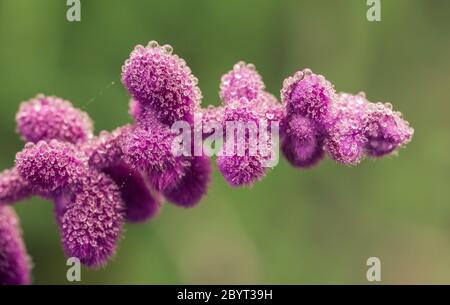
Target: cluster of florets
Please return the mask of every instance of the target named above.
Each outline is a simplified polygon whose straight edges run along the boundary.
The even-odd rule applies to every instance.
[[[273,157],[270,153],[280,137],[282,152],[292,165],[298,167],[311,167],[323,158],[326,151],[332,159],[345,164],[356,164],[365,156],[378,157],[390,154],[411,140],[413,130],[389,104],[372,104],[362,95],[336,94],[332,85],[321,76],[304,69],[284,81],[281,93],[282,103],[265,90],[265,85],[253,65],[240,62],[221,78],[220,90],[221,106],[201,108],[200,104],[202,96],[196,80],[184,60],[173,54],[170,45],[159,46],[154,40],[146,46],[136,46],[122,68],[122,81],[131,96],[128,110],[134,122],[118,128],[111,132],[103,131],[94,136],[92,121],[86,113],[76,108],[69,102],[57,97],[40,95],[22,104],[16,117],[17,130],[26,143],[23,149],[16,156],[15,166],[0,173],[0,284],[25,284],[30,282],[31,263],[22,240],[17,218],[8,205],[34,195],[53,201],[64,250],[68,257],[76,257],[84,264],[90,267],[102,266],[114,255],[124,221],[140,222],[157,215],[164,200],[186,208],[196,205],[207,192],[211,171],[210,158],[204,154],[192,154],[198,143],[189,140],[189,153],[174,153],[174,147],[178,134],[171,126],[178,121],[184,121],[194,130],[201,129],[203,140],[212,135],[214,129],[222,128],[225,137],[216,161],[219,170],[231,187],[250,186],[265,176],[268,170],[267,161]],[[256,134],[252,135],[250,129],[240,135],[226,130],[227,122],[250,124],[256,128]],[[251,141],[253,135],[260,139],[263,134],[268,147],[263,148]],[[202,126],[196,126],[196,115],[202,116]]]
[[[367,100],[364,93],[353,95],[346,93],[336,93],[332,84],[322,76],[313,74],[310,70],[306,69],[285,80],[280,94],[287,113],[282,122],[282,149],[286,157],[294,166],[307,167],[314,165],[322,159],[326,151],[333,160],[346,165],[357,165],[365,156],[374,157],[381,157],[391,154],[408,143],[411,139],[414,132],[407,121],[402,118],[402,114],[392,110],[392,104],[372,103]]]

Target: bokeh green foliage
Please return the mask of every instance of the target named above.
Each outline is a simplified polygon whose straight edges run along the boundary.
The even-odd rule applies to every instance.
[[[128,97],[120,82],[121,65],[135,45],[154,40],[173,45],[174,51],[186,60],[199,80],[204,97],[203,105],[219,103],[218,90],[220,76],[240,60],[254,63],[266,82],[268,90],[278,96],[283,79],[297,70],[308,67],[332,80],[338,91],[356,92],[364,90],[372,101],[389,101],[404,114],[416,131],[412,143],[396,157],[364,161],[359,167],[345,167],[328,160],[311,170],[294,169],[284,160],[261,182],[250,189],[231,189],[216,172],[207,196],[196,209],[184,210],[166,204],[160,216],[151,222],[127,226],[116,257],[106,268],[94,271],[83,269],[81,283],[366,283],[366,259],[371,256],[381,257],[383,283],[450,283],[450,86],[450,2],[445,0],[428,1],[408,0],[382,1],[382,21],[370,23],[366,19],[366,1],[348,0],[313,0],[298,1],[230,0],[224,1],[198,0],[132,1],[82,0],[82,22],[69,23],[66,19],[66,0],[0,0],[0,104],[1,168],[11,167],[16,152],[24,145],[15,132],[14,116],[20,102],[40,93],[62,96],[88,112],[95,121],[96,131],[113,128],[130,121],[127,111]],[[67,283],[65,276],[66,268],[51,204],[38,198],[17,205],[25,234],[27,246],[35,262],[34,283]]]

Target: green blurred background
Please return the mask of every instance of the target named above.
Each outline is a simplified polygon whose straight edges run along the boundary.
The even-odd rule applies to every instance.
[[[99,270],[82,269],[82,283],[366,283],[366,259],[374,255],[381,259],[383,283],[450,283],[450,90],[450,1],[382,0],[382,22],[367,22],[365,0],[245,1],[241,0],[209,1],[81,0],[81,23],[66,21],[66,0],[0,0],[0,129],[1,143],[0,168],[9,168],[13,163],[15,154],[23,145],[15,131],[14,117],[20,101],[26,100],[41,92],[61,96],[86,110],[95,119],[96,132],[129,122],[127,93],[120,83],[121,66],[134,46],[153,40],[173,45],[175,52],[185,59],[197,77],[204,96],[203,105],[219,103],[218,90],[220,77],[239,59],[254,63],[264,79],[269,91],[278,96],[283,79],[297,70],[308,67],[332,80],[338,91],[358,92],[364,89],[369,99],[393,102],[395,108],[402,111],[415,129],[413,141],[396,157],[364,161],[359,167],[344,167],[327,159],[311,171],[294,169],[284,160],[261,182],[250,189],[231,189],[216,171],[207,196],[196,209],[184,210],[166,204],[159,217],[148,223],[127,226],[116,257],[106,268]],[[50,203],[36,198],[16,205],[22,222],[27,246],[34,260],[34,284],[66,283],[66,265]]]

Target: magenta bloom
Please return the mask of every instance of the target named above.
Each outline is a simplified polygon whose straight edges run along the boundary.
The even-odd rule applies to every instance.
[[[15,167],[11,169],[7,169],[0,173],[0,206],[7,204],[11,204],[24,199],[31,196],[33,192],[28,182],[21,177],[17,171]]]
[[[365,147],[365,150],[368,156],[375,157],[381,157],[389,154],[410,142],[414,131],[409,125],[407,121],[403,119],[401,113],[393,111],[391,104],[376,103],[371,105],[368,109],[367,114],[367,124],[365,127],[365,135],[367,139]]]
[[[178,183],[174,187],[170,187],[163,190],[164,196],[170,201],[179,206],[187,208],[190,207],[195,206],[206,193],[208,184],[210,179],[211,172],[210,159],[205,156],[201,156],[197,157],[192,157],[189,159],[189,163],[184,172],[183,176]]]
[[[366,153],[369,157],[380,157],[391,153],[408,143],[411,139],[414,131],[402,117],[401,113],[392,111],[392,105],[380,104],[382,103],[373,104],[366,99],[364,94],[353,95],[345,93],[340,93],[334,104],[334,114],[333,123],[328,131],[328,137],[326,143],[327,150],[331,158],[341,163],[353,165],[359,163]]]
[[[262,78],[252,64],[247,64],[241,61],[234,65],[233,70],[222,76],[220,87],[220,97],[224,103],[236,101],[242,98],[245,98],[250,101],[255,100],[258,98],[265,88]]]
[[[93,124],[89,116],[84,112],[73,107],[71,103],[55,96],[45,96],[41,94],[28,101],[22,103],[16,116],[17,128],[18,131],[25,141],[36,143],[41,140],[48,140],[55,139],[72,143],[79,143],[84,142],[91,138],[93,134]]]
[[[162,198],[145,180],[141,173],[132,169],[124,163],[117,163],[117,164],[106,168],[102,171],[106,174],[116,183],[119,188],[122,199],[125,204],[125,217],[128,222],[141,222],[149,219],[157,215],[160,210]]]
[[[281,92],[282,101],[285,103],[288,116],[296,114],[306,117],[312,120],[319,126],[326,124],[330,116],[330,111],[335,98],[335,91],[331,83],[325,79],[322,75],[313,74],[310,69],[306,69],[298,72],[292,77],[290,77],[285,80]]]
[[[295,167],[306,168],[314,166],[323,158],[324,154],[323,143],[324,137],[318,130],[315,123],[310,119],[300,115],[296,114],[286,118],[289,118],[282,122],[282,151],[287,160]]]
[[[137,45],[122,68],[122,81],[124,85],[133,97],[142,104],[143,107],[152,110],[160,121],[165,124],[171,124],[178,120],[183,120],[192,122],[193,118],[194,112],[199,106],[202,95],[197,85],[197,79],[191,74],[191,70],[186,65],[185,61],[177,56],[172,54],[172,49],[169,45],[159,46],[157,42],[152,41],[145,47]]]
[[[167,45],[161,47],[156,42],[152,41],[146,47],[138,46],[132,52],[122,68],[122,82],[132,96],[130,103],[129,112],[136,122],[126,135],[121,139],[120,143],[123,155],[122,159],[130,168],[141,173],[146,177],[153,188],[163,193],[167,199],[176,204],[185,207],[194,206],[206,192],[210,171],[209,159],[186,156],[172,150],[175,137],[171,130],[171,125],[175,122],[181,120],[185,121],[194,129],[193,121],[195,112],[200,110],[201,93],[197,85],[197,80],[191,73],[185,62],[176,55],[173,55],[171,47]]]
[[[16,165],[18,173],[35,189],[48,193],[56,192],[60,189],[79,182],[78,180],[86,174],[88,170],[85,156],[72,144],[55,140],[47,142],[41,140],[36,144],[28,143],[22,151],[17,154],[16,159]]]
[[[31,283],[31,268],[32,270],[31,260],[28,255],[22,239],[22,235],[19,221],[14,211],[11,207],[0,205],[0,285],[25,285]]]
[[[220,96],[223,102],[223,107],[209,107],[203,111],[206,126],[220,121],[225,135],[225,141],[221,153],[217,158],[217,165],[219,170],[229,184],[234,187],[245,186],[251,186],[265,176],[268,170],[266,164],[270,157],[270,150],[275,140],[269,134],[271,130],[271,122],[279,122],[284,116],[284,109],[274,96],[264,91],[265,86],[260,76],[253,65],[240,62],[234,65],[233,69],[222,77],[220,88]],[[266,135],[261,134],[264,130],[262,123],[267,123]],[[265,141],[266,149],[260,142],[263,138]],[[237,129],[230,128],[237,125]]]
[[[364,146],[367,140],[364,134],[364,129],[367,122],[367,111],[369,104],[364,95],[360,94],[355,96],[344,93],[338,94],[334,104],[334,114],[333,123],[328,131],[328,136],[326,142],[326,148],[331,158],[338,162],[351,165],[358,164],[364,156]]]
[[[71,192],[65,193],[57,197],[55,202],[56,206],[55,210],[61,232],[62,240],[66,254],[69,256],[79,258],[82,263],[92,267],[96,267],[104,265],[111,256],[114,255],[123,220],[123,205],[118,186],[109,178],[106,175],[94,172],[90,172],[81,179],[81,183],[76,185]]]
[[[151,41],[146,47],[136,46],[122,67],[121,81],[130,94],[129,113],[134,122],[109,132],[103,131],[96,137],[93,133],[93,123],[87,114],[61,98],[41,95],[22,103],[16,116],[17,130],[27,144],[16,156],[16,166],[0,173],[0,284],[26,284],[30,282],[30,262],[23,243],[17,217],[8,206],[33,194],[54,201],[56,218],[66,256],[79,258],[82,263],[90,267],[104,266],[115,253],[124,221],[141,222],[158,214],[165,200],[184,208],[194,207],[207,192],[211,174],[210,158],[205,155],[190,155],[197,152],[195,140],[183,149],[191,151],[176,151],[179,134],[172,128],[174,123],[183,123],[193,131],[202,133],[199,137],[204,140],[216,133],[219,128],[225,138],[216,161],[218,169],[231,187],[251,186],[267,174],[274,156],[277,161],[278,137],[281,142],[281,151],[291,165],[301,168],[309,168],[319,163],[327,153],[330,158],[345,165],[356,165],[365,157],[380,157],[394,153],[411,141],[414,131],[400,113],[392,110],[392,104],[370,103],[363,94],[353,95],[345,93],[337,94],[331,82],[307,69],[298,72],[284,81],[281,91],[282,104],[270,93],[266,92],[263,80],[253,65],[240,62],[221,78],[220,89],[221,106],[201,109],[200,104],[202,97],[197,80],[183,59],[172,53],[172,47]],[[203,125],[195,124],[200,113]]]
[[[174,137],[168,127],[157,123],[147,126],[135,126],[123,141],[123,156],[126,163],[135,169],[146,173],[151,182],[158,190],[162,190],[168,187],[175,185],[181,178],[183,174],[185,166],[185,162],[183,156],[174,156],[172,152],[172,144]]]
[[[251,103],[244,99],[240,102],[233,102],[226,106],[224,114],[223,123],[226,138],[220,156],[217,157],[217,165],[219,170],[229,184],[234,187],[243,186],[250,186],[264,177],[267,171],[263,164],[263,159],[258,150],[258,143],[251,140],[252,139],[258,140],[258,133],[259,119],[257,114],[252,111],[253,109]],[[229,127],[237,125],[236,129]]]

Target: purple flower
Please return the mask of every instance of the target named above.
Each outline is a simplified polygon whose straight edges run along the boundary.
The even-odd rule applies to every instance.
[[[11,169],[7,169],[0,173],[0,206],[7,204],[12,204],[16,202],[27,198],[31,196],[33,192],[28,182],[21,177],[17,171],[15,167]]]
[[[17,154],[16,159],[16,165],[18,173],[34,188],[45,193],[52,193],[75,183],[78,183],[80,178],[86,175],[88,170],[85,156],[72,144],[55,140],[48,142],[41,140],[36,144],[28,143],[22,151]]]
[[[293,116],[285,118],[282,124],[282,143],[281,147],[283,153],[286,158],[293,166],[303,168],[308,168],[317,164],[324,156],[323,142],[324,138],[322,134],[318,132],[316,125],[311,119],[298,114],[291,115]]]
[[[25,285],[31,283],[31,275],[30,275],[32,267],[31,260],[28,255],[22,239],[22,234],[19,221],[13,209],[8,206],[0,206],[0,285]]]
[[[226,138],[220,154],[217,159],[217,165],[219,170],[229,184],[234,187],[245,186],[251,186],[265,176],[268,170],[266,163],[270,157],[269,150],[275,140],[269,135],[265,136],[261,134],[264,120],[267,125],[267,135],[272,130],[271,122],[279,122],[284,115],[284,108],[273,95],[264,91],[265,87],[261,77],[253,65],[240,62],[234,65],[233,69],[222,77],[220,88],[220,96],[223,102],[223,107],[214,108],[208,107],[204,112],[206,125],[220,121]],[[265,139],[267,147],[265,152],[261,147],[260,139]],[[229,130],[231,123],[237,125],[238,130]]]
[[[93,125],[91,120],[87,114],[73,107],[70,102],[54,96],[46,96],[39,94],[34,98],[26,102],[22,103],[16,116],[17,130],[25,141],[36,143],[41,140],[48,140],[55,139],[72,143],[79,143],[84,142],[91,138],[93,134]]]
[[[52,139],[50,142],[40,141],[35,145],[27,145],[22,152],[17,154],[16,163],[18,172],[33,188],[46,193],[55,200],[55,209],[60,227],[64,248],[67,256],[79,258],[81,262],[89,266],[99,266],[105,264],[108,258],[114,254],[123,218],[123,204],[118,187],[113,180],[94,169],[88,167],[88,157],[73,144]]]
[[[154,217],[159,213],[161,206],[162,196],[155,191],[149,183],[147,183],[141,173],[132,169],[124,163],[118,163],[106,168],[102,171],[109,176],[117,185],[120,191],[121,197],[125,204],[125,217],[128,222],[142,222]]]
[[[169,128],[161,124],[155,123],[148,126],[143,126],[139,125],[134,127],[124,140],[122,144],[124,162],[139,171],[146,173],[151,182],[158,190],[162,190],[168,187],[175,185],[182,177],[186,163],[183,156],[175,156],[172,152],[172,144],[174,140],[174,136],[171,132]]]
[[[56,214],[60,227],[62,240],[66,254],[69,256],[79,258],[82,263],[92,267],[98,267],[106,264],[107,260],[114,255],[117,243],[120,236],[123,217],[122,213],[123,209],[123,205],[118,187],[113,180],[103,174],[91,170],[87,175],[82,177],[81,181],[69,192],[64,193],[57,197],[55,201],[55,208]]]
[[[363,94],[353,95],[344,93],[336,94],[333,85],[322,76],[314,74],[308,69],[296,73],[284,81],[281,91],[282,104],[271,94],[265,91],[265,84],[253,65],[240,62],[221,78],[220,90],[221,106],[200,109],[201,93],[196,80],[184,60],[173,54],[170,45],[159,46],[154,40],[145,47],[137,45],[122,67],[122,82],[131,95],[129,114],[135,121],[110,132],[103,131],[97,136],[93,136],[93,124],[88,115],[61,98],[40,95],[22,104],[16,118],[18,131],[27,144],[16,156],[16,167],[0,172],[0,283],[29,284],[30,263],[21,238],[18,223],[13,211],[4,206],[34,195],[53,200],[55,204],[55,213],[66,255],[78,257],[81,262],[91,267],[102,266],[114,255],[124,221],[137,222],[146,220],[158,214],[165,199],[184,208],[194,207],[207,192],[211,169],[209,157],[178,154],[174,150],[178,136],[171,128],[173,123],[183,119],[194,132],[202,128],[202,139],[211,136],[217,128],[222,128],[225,138],[216,161],[220,172],[232,187],[251,186],[266,175],[273,147],[277,147],[279,122],[282,153],[293,166],[304,168],[312,167],[322,160],[326,152],[335,161],[349,165],[358,164],[365,156],[378,157],[392,154],[412,140],[413,130],[399,112],[393,111],[390,104],[370,103]],[[196,126],[194,119],[198,113],[202,114],[202,126]],[[191,153],[196,151],[197,143],[191,143]]]
[[[122,81],[124,85],[133,97],[142,104],[142,107],[152,110],[160,121],[165,124],[171,124],[178,120],[184,120],[192,123],[194,112],[199,106],[202,95],[197,85],[197,79],[191,74],[191,70],[186,65],[185,61],[177,56],[172,54],[172,47],[168,45],[160,46],[154,41],[150,41],[146,48],[140,45],[136,46],[125,63],[122,68]]]
[[[402,114],[392,110],[392,104],[387,104],[377,103],[375,104],[371,104],[367,111],[367,123],[364,131],[367,139],[365,147],[365,151],[369,157],[381,157],[389,154],[402,147],[411,141],[414,132],[413,128],[410,127],[408,122],[402,118]]]
[[[351,165],[358,164],[366,154],[370,157],[380,157],[391,153],[408,143],[411,139],[414,131],[402,117],[401,113],[392,111],[392,105],[379,103],[374,104],[368,101],[363,93],[355,95],[340,93],[335,101],[333,113],[334,113],[333,123],[328,130],[328,136],[326,142],[326,148],[331,158],[341,163]]]
[[[295,73],[293,77],[290,77],[285,80],[281,92],[281,97],[283,102],[286,106],[287,116],[297,114],[311,119],[320,127],[328,122],[332,105],[335,98],[335,91],[332,84],[321,75],[313,74],[311,70],[307,69]]]
[[[338,94],[333,106],[333,114],[334,112],[333,122],[328,130],[328,136],[326,140],[326,148],[330,157],[334,160],[343,164],[352,165],[358,164],[364,156],[364,145],[367,140],[364,134],[364,127],[367,123],[367,111],[369,103],[363,94],[359,94],[355,96],[345,93]]]
[[[179,206],[187,208],[195,206],[207,192],[207,188],[210,178],[211,171],[210,160],[207,156],[198,156],[196,157],[191,157],[182,177],[175,186],[170,187],[163,190],[164,196],[170,201]]]
[[[122,198],[125,204],[125,210],[126,220],[130,222],[142,222],[157,215],[160,209],[162,198],[156,191],[152,190],[150,183],[146,181],[143,174],[125,162],[123,152],[123,144],[133,129],[133,126],[126,125],[111,132],[102,131],[100,135],[85,145],[83,149],[87,154],[90,166],[106,174],[112,178],[119,187]]]
[[[252,104],[244,98],[240,101],[231,102],[225,107],[223,121],[223,125],[225,136],[225,140],[220,154],[217,158],[217,165],[219,170],[229,184],[234,187],[243,186],[251,186],[265,176],[267,169],[263,163],[263,157],[259,154],[257,142],[250,140],[254,139],[258,140],[258,134],[259,118],[257,114],[253,112]]]
[[[241,61],[234,65],[233,70],[222,76],[220,87],[220,97],[224,103],[235,101],[245,97],[248,101],[256,100],[265,88],[265,86],[260,75],[256,70],[253,64],[247,64]]]

